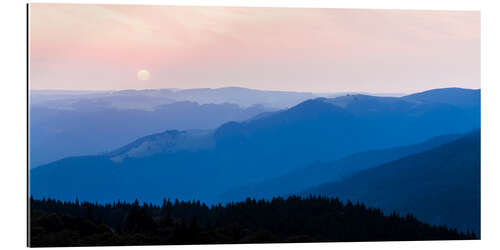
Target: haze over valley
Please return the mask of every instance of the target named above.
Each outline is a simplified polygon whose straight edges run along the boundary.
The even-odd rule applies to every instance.
[[[44,135],[54,143],[42,142],[37,152],[33,149],[37,144],[31,143],[31,150],[40,154],[52,151],[60,153],[59,148],[69,149],[78,140],[87,140],[89,150],[105,146],[109,150],[87,153],[81,143],[75,145],[82,153],[66,156],[31,170],[31,194],[35,197],[51,197],[63,200],[73,200],[75,196],[87,201],[110,202],[118,199],[132,201],[137,198],[146,201],[159,202],[165,197],[187,200],[201,200],[210,204],[243,200],[247,197],[264,198],[310,193],[325,194],[324,190],[313,187],[344,181],[368,169],[376,171],[380,165],[386,164],[455,142],[460,144],[461,138],[480,128],[480,91],[454,88],[432,90],[399,97],[385,97],[356,94],[348,94],[330,98],[315,97],[301,101],[289,108],[277,109],[258,103],[248,102],[248,107],[242,107],[240,103],[200,104],[178,98],[173,103],[156,105],[152,110],[117,108],[103,97],[82,98],[68,105],[69,109],[54,109],[46,103],[67,101],[65,99],[47,100],[33,105],[31,140],[37,142],[37,138],[43,138],[37,126],[54,129],[63,124],[68,131],[58,138],[56,132],[47,131]],[[478,225],[454,223],[452,219],[431,219],[427,222],[455,225],[464,229],[478,230]],[[297,93],[263,93],[271,100],[281,100],[302,95]],[[330,187],[332,195],[370,203],[370,199],[343,193]],[[392,209],[419,214],[417,210],[405,210],[397,206],[383,205],[388,211]],[[210,96],[225,101],[225,93]],[[477,196],[473,196],[471,202],[479,202]],[[431,180],[433,172],[423,178]],[[354,185],[346,190],[357,190]],[[425,207],[433,206],[430,200]],[[374,205],[381,205],[381,198]],[[90,141],[93,136],[100,140]],[[477,185],[474,181],[466,185]],[[141,95],[127,95],[133,98]],[[72,133],[75,137],[66,137]]]

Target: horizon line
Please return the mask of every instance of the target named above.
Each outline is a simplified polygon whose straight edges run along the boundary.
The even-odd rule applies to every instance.
[[[414,92],[381,92],[359,91],[344,91],[322,92],[305,91],[283,90],[276,90],[258,89],[250,88],[235,86],[229,86],[225,87],[221,87],[209,88],[210,87],[202,88],[160,88],[128,89],[105,90],[87,89],[34,89],[28,88],[29,91],[55,91],[78,92],[110,92],[133,91],[147,91],[170,90],[176,91],[195,90],[210,90],[233,89],[239,89],[268,92],[286,92],[297,93],[320,94],[332,94],[347,93],[345,94],[355,93],[364,94],[362,93],[377,94],[388,94],[407,95],[424,92],[432,90],[445,89],[456,89],[475,90],[479,90],[482,88],[473,88],[451,87],[444,87],[428,89]]]

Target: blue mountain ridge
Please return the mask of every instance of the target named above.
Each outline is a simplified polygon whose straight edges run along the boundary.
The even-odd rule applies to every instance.
[[[232,188],[273,178],[318,161],[325,162],[333,161],[357,152],[414,144],[422,142],[436,136],[447,134],[463,133],[480,127],[479,105],[466,106],[423,100],[410,100],[405,97],[376,97],[364,95],[351,95],[342,97],[310,99],[288,109],[268,114],[241,122],[228,122],[213,130],[195,131],[169,131],[140,139],[113,152],[98,155],[67,158],[30,170],[30,193],[35,197],[49,197],[66,200],[80,199],[94,201],[133,200],[137,198],[158,203],[164,196],[188,200],[197,199],[211,203],[216,202],[219,195]],[[480,91],[465,90],[469,95],[478,96]]]
[[[185,101],[156,106],[153,110],[127,109],[120,109],[113,107],[102,101],[81,100],[71,105],[69,109],[58,109],[40,105],[30,106],[30,167],[34,167],[70,156],[96,154],[117,148],[143,135],[156,133],[169,129],[189,130],[196,129],[213,129],[228,121],[241,121],[249,119],[263,112],[274,110],[259,105],[243,108],[235,104],[207,104],[201,105],[197,103]]]
[[[304,167],[293,170],[283,175],[259,182],[231,189],[219,196],[217,200],[226,202],[243,200],[248,197],[269,199],[278,196],[282,197],[295,194],[305,189],[305,187],[311,187],[322,183],[338,181],[364,170],[414,154],[434,148],[455,140],[463,136],[463,134],[452,134],[434,137],[424,142],[411,145],[355,153],[346,157],[330,162],[317,162]]]
[[[471,230],[480,235],[480,131],[474,131],[456,140],[426,151],[418,153],[362,171],[341,180],[328,182],[302,191],[303,195],[316,195],[338,197],[344,200],[358,201],[367,205],[380,208],[387,214],[396,211],[401,214],[412,213],[419,219],[428,223],[440,225],[444,224],[462,231]]]

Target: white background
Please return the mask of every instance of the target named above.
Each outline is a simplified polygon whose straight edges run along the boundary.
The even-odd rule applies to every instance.
[[[500,10],[498,1],[464,0],[421,0],[417,1],[403,0],[346,0],[342,1],[298,0],[175,0],[153,1],[149,0],[139,1],[112,0],[96,1],[53,1],[48,2],[96,3],[135,3],[187,5],[305,7],[356,8],[402,9],[477,10],[481,10],[482,36],[481,45],[482,133],[482,233],[482,240],[476,241],[395,242],[285,244],[223,245],[193,246],[168,246],[169,249],[204,249],[208,250],[219,249],[274,249],[283,248],[296,250],[341,248],[346,249],[439,249],[445,248],[456,249],[492,249],[500,245],[500,216],[499,159],[500,151],[498,130],[500,126],[499,122],[500,104],[499,84],[500,56],[499,50],[500,40]],[[0,9],[0,94],[0,248],[5,249],[18,249],[26,247],[26,221],[27,146],[26,59],[26,2],[18,0],[3,0]],[[153,247],[127,247],[127,249],[160,249],[166,246],[155,246]],[[124,249],[115,247],[105,249]]]

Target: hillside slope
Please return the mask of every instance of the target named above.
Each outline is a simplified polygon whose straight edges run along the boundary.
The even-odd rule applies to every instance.
[[[414,144],[439,135],[469,131],[480,126],[479,116],[471,117],[471,112],[449,104],[411,102],[395,98],[356,95],[345,97],[340,105],[336,99],[319,98],[306,101],[289,109],[269,114],[242,122],[232,122],[226,123],[214,130],[201,133],[194,131],[168,131],[159,136],[151,136],[140,139],[112,153],[87,157],[67,158],[32,170],[30,175],[31,193],[36,197],[51,197],[66,200],[78,197],[86,200],[109,201],[117,198],[131,200],[137,198],[153,201],[166,197],[175,197],[188,200],[199,199],[213,203],[221,193],[233,187],[258,182],[285,174],[318,161],[325,162],[333,161],[357,152]]]
[[[208,104],[202,105],[192,102],[177,102],[155,107],[153,110],[129,109],[120,109],[110,106],[105,102],[95,102],[88,100],[81,100],[64,108],[52,108],[42,105],[31,105],[29,126],[30,132],[30,166],[34,167],[67,157],[94,154],[112,150],[142,136],[167,130],[213,129],[228,121],[243,121],[251,118],[263,112],[272,111],[271,109],[260,106],[254,106],[246,108],[242,108],[235,104]]]
[[[328,183],[306,190],[304,194],[318,194],[363,202],[369,206],[379,207],[386,212],[397,211],[401,213],[410,213],[414,214],[423,221],[434,224],[444,224],[464,230],[470,229],[479,234],[480,226],[480,132],[474,132],[464,137],[434,149],[419,153],[363,171],[341,181]]]
[[[318,162],[305,167],[293,170],[284,175],[260,182],[238,187],[230,190],[221,195],[218,200],[227,201],[242,200],[247,197],[264,198],[271,198],[277,196],[286,196],[303,190],[304,188],[327,182],[337,181],[361,171],[417,153],[437,147],[460,138],[463,134],[453,134],[434,137],[422,143],[399,147],[356,153],[341,159],[330,162]]]

